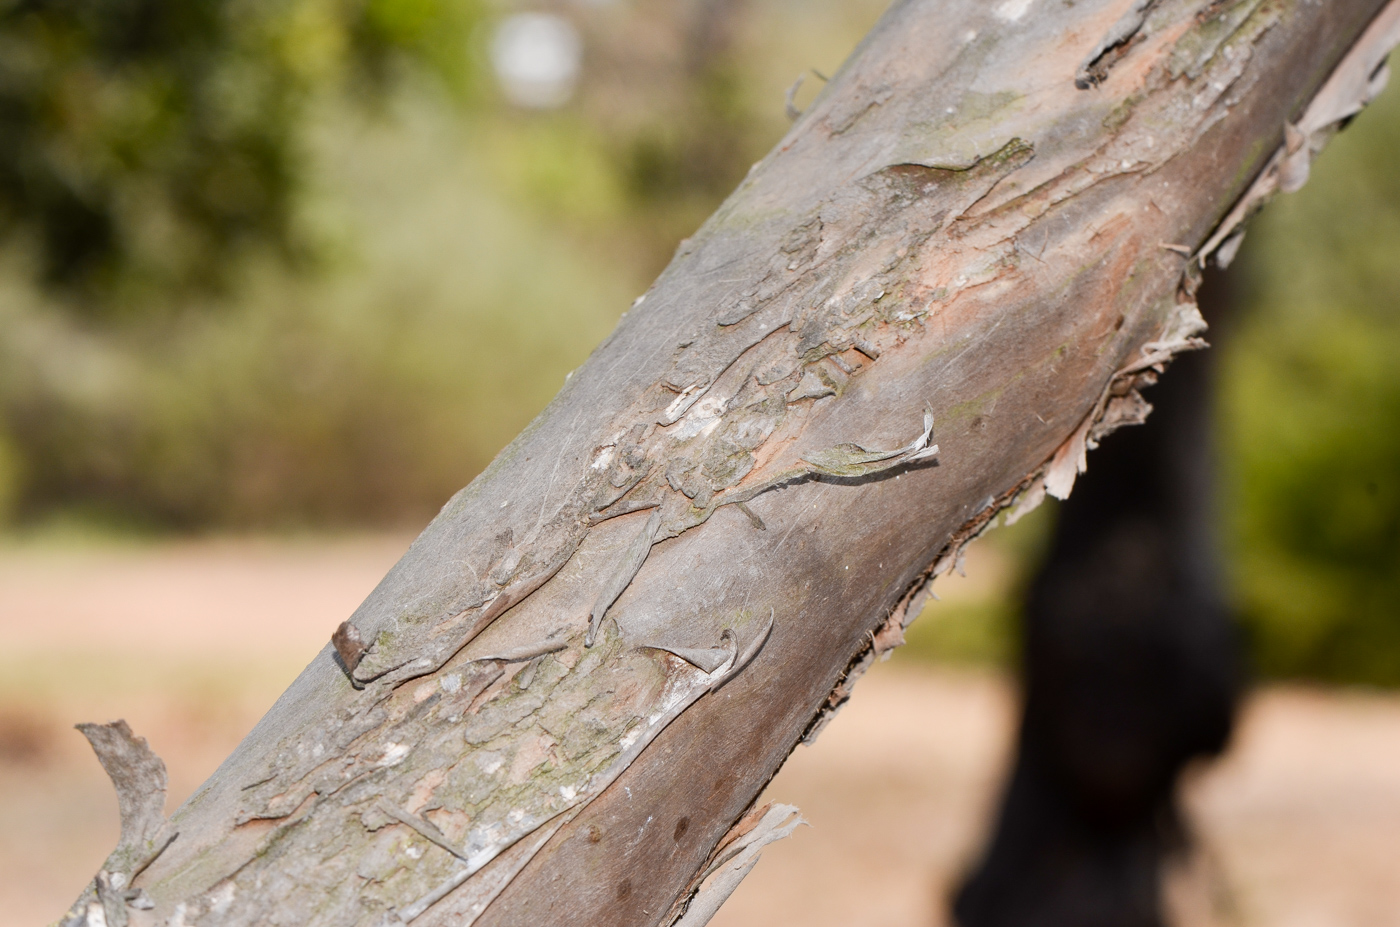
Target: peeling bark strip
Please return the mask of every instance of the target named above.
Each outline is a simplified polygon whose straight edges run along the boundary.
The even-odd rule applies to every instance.
[[[1150,410],[1140,393],[1178,352],[1202,345],[1193,296],[1201,258],[1238,240],[1238,223],[1269,193],[1301,183],[1307,158],[1380,87],[1400,5],[1373,0],[1078,0],[906,0],[894,7],[783,140],[696,235],[553,402],[433,523],[219,771],[171,819],[181,835],[147,866],[105,869],[74,916],[183,927],[238,925],[654,924],[700,922],[756,858],[757,843],[721,845],[802,736],[814,737],[867,665],[899,643],[932,579],[957,564],[962,547],[1009,509],[1008,520],[1071,488],[1097,440]],[[150,909],[112,903],[119,871],[153,902]],[[791,814],[759,829],[771,836],[790,830]]]
[[[718,845],[711,858],[699,874],[693,893],[688,893],[676,912],[672,927],[704,927],[757,863],[763,847],[788,836],[799,826],[806,823],[793,805],[771,804],[744,817]]]

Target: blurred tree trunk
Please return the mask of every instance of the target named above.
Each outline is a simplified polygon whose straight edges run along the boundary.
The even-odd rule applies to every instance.
[[[959,927],[1085,927],[1089,924],[1146,927],[1196,923],[1179,909],[1166,918],[1163,903],[1178,893],[1164,887],[1164,876],[1191,857],[1193,826],[1179,800],[1182,770],[1225,749],[1243,683],[1238,633],[1231,616],[1215,537],[1218,527],[1213,446],[1216,350],[1190,354],[1174,360],[1170,375],[1148,393],[1155,407],[1149,422],[1115,437],[1095,453],[1094,468],[1077,483],[1073,497],[1058,509],[1046,556],[1024,597],[1018,665],[1023,702],[1012,761],[983,856],[954,897],[953,910]],[[1228,274],[1209,267],[1197,297],[1217,351],[1229,323],[1232,284]]]
[[[1099,437],[1149,411],[1137,392],[1177,352],[1202,345],[1193,294],[1206,253],[1238,244],[1237,224],[1270,193],[1301,184],[1313,152],[1380,87],[1384,55],[1395,42],[1400,5],[1368,0],[1292,4],[1260,0],[907,1],[895,5],[779,145],[693,238],[546,410],[441,514],[216,774],[167,821],[157,807],[163,769],[123,728],[87,729],[123,799],[123,842],[66,922],[96,924],[631,924],[702,923],[757,857],[757,847],[795,825],[790,808],[745,814],[792,748],[815,734],[872,659],[898,645],[929,584],[1003,508],[1023,513],[1048,493],[1064,497]]]

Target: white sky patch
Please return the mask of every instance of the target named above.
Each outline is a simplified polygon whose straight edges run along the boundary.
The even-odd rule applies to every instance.
[[[565,105],[573,95],[582,65],[582,41],[576,28],[566,19],[555,14],[531,12],[509,15],[497,27],[491,42],[490,57],[503,91],[511,102],[524,108],[547,109]]]
[[[1008,22],[1015,22],[1022,18],[1033,4],[1035,0],[1007,0],[996,7],[995,14],[1002,20]]]

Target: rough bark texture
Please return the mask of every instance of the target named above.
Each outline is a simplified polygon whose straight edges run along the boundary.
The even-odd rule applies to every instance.
[[[1394,22],[1348,56],[1383,0],[1003,0],[907,0],[894,6],[790,133],[695,236],[548,408],[442,513],[231,757],[159,832],[179,834],[134,880],[142,895],[113,916],[85,895],[66,922],[187,925],[666,924],[682,916],[694,888],[704,908],[737,860],[790,819],[745,812],[791,750],[848,696],[855,675],[900,639],[929,582],[1002,508],[1067,493],[1097,438],[1148,411],[1136,389],[1177,351],[1201,345],[1193,295],[1201,243],[1227,241],[1226,214],[1294,181],[1346,108],[1372,94]],[[1345,57],[1343,89],[1317,93]]]

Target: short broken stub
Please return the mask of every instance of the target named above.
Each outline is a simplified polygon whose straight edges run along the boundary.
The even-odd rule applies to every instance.
[[[144,738],[135,736],[124,719],[106,724],[80,723],[76,728],[87,738],[117,792],[121,824],[119,842],[91,883],[59,923],[61,927],[127,927],[128,909],[149,910],[154,904],[145,892],[130,885],[178,836],[170,827],[164,813],[167,784],[166,767]]]

